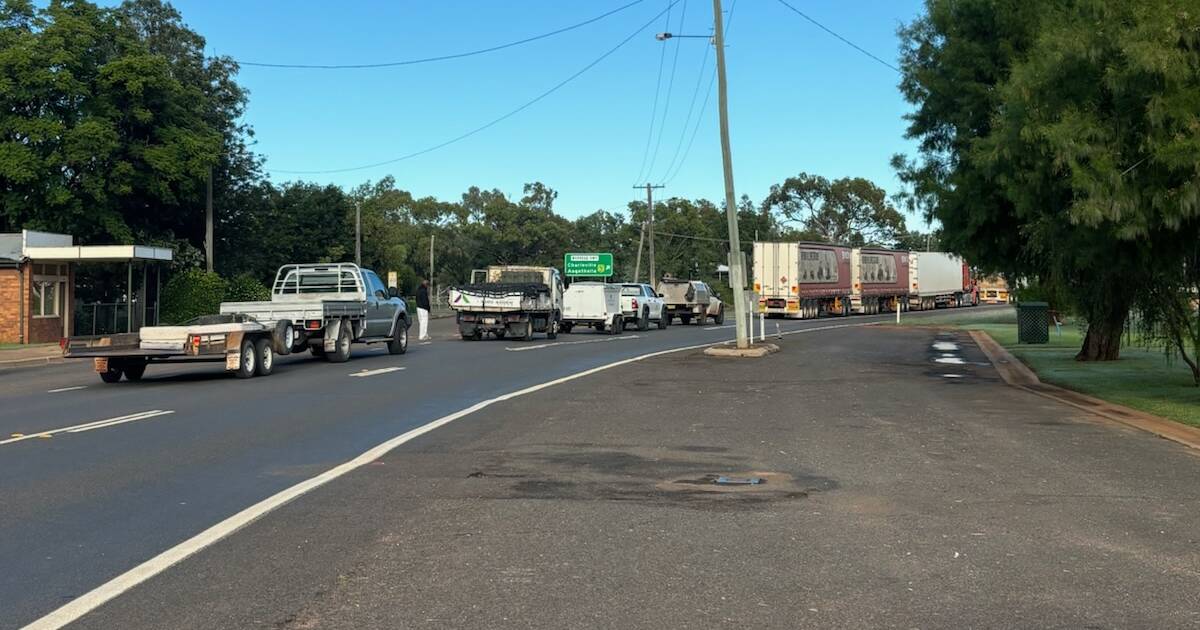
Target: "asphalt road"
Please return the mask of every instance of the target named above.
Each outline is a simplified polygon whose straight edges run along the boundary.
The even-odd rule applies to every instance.
[[[1200,628],[1200,533],[1200,459],[1180,445],[1099,421],[1073,408],[1004,385],[965,334],[881,327],[830,330],[786,337],[782,353],[754,361],[719,360],[691,351],[657,357],[508,400],[441,427],[294,501],[81,618],[79,628]],[[757,476],[767,481],[756,486],[715,486],[712,475]],[[469,348],[482,362],[492,348]],[[667,334],[704,338],[696,330]]]
[[[409,354],[393,358],[377,347],[355,347],[352,362],[332,365],[303,355],[279,360],[272,377],[236,380],[215,364],[150,366],[144,382],[103,385],[85,362],[3,371],[0,380],[0,437],[51,434],[0,445],[0,628],[20,627],[243,508],[347,460],[393,436],[480,401],[569,374],[649,352],[730,339],[733,326],[681,326],[609,337],[588,332],[561,336],[559,340],[462,342],[454,335],[449,321],[434,321],[435,343],[411,346]],[[891,320],[889,315],[828,320],[779,322],[780,331]],[[692,374],[677,375],[685,384]]]

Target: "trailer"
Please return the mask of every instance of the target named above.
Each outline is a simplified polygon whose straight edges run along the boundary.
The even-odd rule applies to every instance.
[[[959,256],[943,252],[910,252],[910,307],[921,310],[931,310],[941,307],[945,308],[977,305],[978,299],[967,263]]]
[[[124,377],[127,381],[140,381],[150,364],[174,361],[203,362],[224,362],[226,370],[241,378],[270,375],[273,370],[275,355],[288,353],[294,341],[289,322],[281,322],[275,327],[267,326],[244,315],[215,315],[198,318],[185,325],[145,327],[138,332],[64,339],[62,345],[64,358],[92,359],[94,368],[104,383],[117,383]]]
[[[845,316],[850,314],[852,287],[851,248],[819,243],[795,242],[755,242],[753,246],[754,266],[754,290],[759,296],[758,311],[768,316],[801,319],[816,318],[823,314]]]
[[[858,314],[876,314],[884,312],[907,311],[909,299],[909,252],[877,248],[864,247],[852,249],[851,261],[852,291],[850,298],[851,312]]]
[[[569,334],[576,326],[592,328],[598,332],[606,332],[611,335],[620,334],[624,328],[624,320],[621,303],[621,285],[598,282],[575,282],[570,285],[563,294],[563,308],[562,331]]]

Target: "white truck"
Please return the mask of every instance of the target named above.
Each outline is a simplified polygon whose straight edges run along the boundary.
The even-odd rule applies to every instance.
[[[150,363],[173,361],[223,361],[227,370],[242,378],[272,374],[275,355],[284,355],[310,347],[314,353],[336,363],[350,358],[350,344],[354,341],[387,343],[391,354],[402,354],[407,351],[409,322],[405,304],[394,289],[386,291],[375,273],[350,264],[287,265],[278,270],[270,301],[221,303],[220,314],[199,317],[183,325],[144,327],[135,333],[69,338],[63,342],[63,355],[68,358],[91,358],[103,382],[139,381]]]
[[[500,265],[473,272],[472,283],[448,288],[448,305],[454,310],[461,337],[470,341],[478,340],[489,333],[499,340],[509,335],[522,340],[531,340],[535,332],[544,332],[549,339],[556,338],[562,324],[563,302],[563,282],[560,272],[554,267]]]
[[[659,329],[665,329],[670,323],[665,311],[665,302],[650,285],[637,283],[626,283],[621,285],[620,299],[622,314],[626,325],[634,323],[639,331],[648,330],[650,322],[654,322]]]
[[[911,309],[931,310],[940,307],[974,306],[977,302],[977,294],[973,286],[968,265],[960,256],[942,252],[910,252],[909,272],[911,287],[909,294]]]
[[[563,332],[570,333],[575,326],[591,327],[598,332],[606,332],[611,335],[620,333],[624,328],[624,320],[621,303],[621,285],[596,282],[575,282],[568,287],[563,296]]]
[[[667,323],[677,317],[685,326],[694,321],[702,326],[710,316],[716,325],[722,325],[724,321],[723,303],[711,288],[705,282],[697,280],[686,280],[664,277],[658,282],[657,293],[664,301]]]

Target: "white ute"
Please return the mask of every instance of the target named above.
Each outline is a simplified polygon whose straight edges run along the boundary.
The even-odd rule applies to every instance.
[[[563,294],[563,332],[570,333],[575,326],[589,326],[600,332],[611,334],[619,334],[624,327],[621,304],[621,285],[593,282],[577,282],[570,285]]]
[[[665,302],[649,284],[627,283],[621,285],[620,297],[622,314],[626,325],[635,323],[638,331],[648,330],[650,322],[654,322],[659,329],[665,329],[669,322],[664,312]]]

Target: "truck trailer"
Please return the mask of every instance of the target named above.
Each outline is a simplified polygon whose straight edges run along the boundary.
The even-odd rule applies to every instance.
[[[758,296],[758,311],[767,315],[798,319],[816,318],[823,314],[850,315],[852,289],[851,248],[818,243],[790,242],[754,242],[753,247],[754,289]]]
[[[909,292],[909,252],[867,247],[853,249],[851,260],[852,290],[851,299],[851,312],[862,314],[876,314],[884,312],[894,312],[898,307],[902,311],[908,310]]]
[[[910,252],[910,306],[915,309],[924,310],[932,310],[939,307],[951,307],[972,306],[978,303],[968,265],[960,256],[942,252]]]

